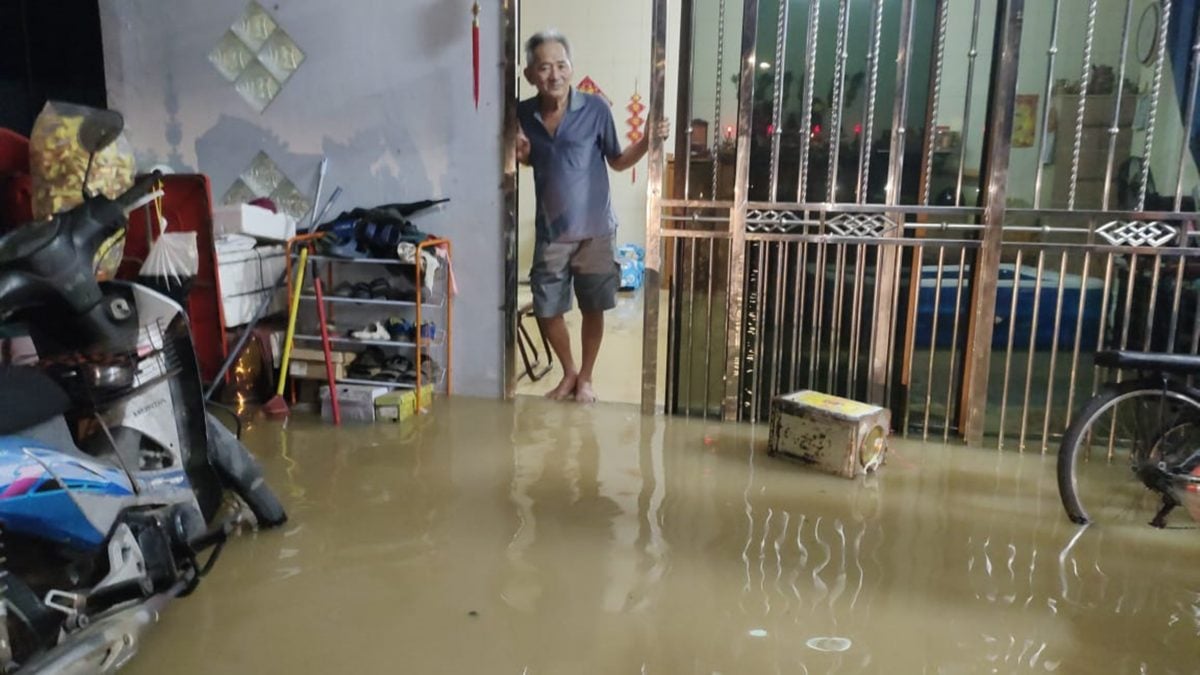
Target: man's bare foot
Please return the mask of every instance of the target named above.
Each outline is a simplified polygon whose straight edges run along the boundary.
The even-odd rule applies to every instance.
[[[577,374],[565,374],[559,384],[552,390],[545,395],[547,399],[559,401],[567,399],[575,395],[578,376]]]
[[[590,381],[578,379],[575,386],[575,400],[580,403],[588,404],[597,402],[597,397],[593,389]]]

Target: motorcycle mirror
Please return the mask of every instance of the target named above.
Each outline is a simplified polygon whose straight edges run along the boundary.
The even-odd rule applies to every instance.
[[[123,116],[119,112],[112,110],[97,110],[88,114],[82,122],[78,134],[78,139],[82,148],[91,154],[98,153],[116,141],[123,130],[124,124]]]
[[[86,115],[82,122],[78,134],[79,145],[89,153],[88,161],[82,183],[83,196],[85,200],[89,197],[87,185],[95,155],[115,142],[123,130],[124,124],[123,116],[119,112],[112,110],[95,110]]]

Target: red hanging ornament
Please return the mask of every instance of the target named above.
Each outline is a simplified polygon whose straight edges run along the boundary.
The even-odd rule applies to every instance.
[[[611,107],[613,103],[590,76],[586,76],[577,84],[576,89],[581,92],[591,94],[601,98]]]
[[[475,106],[477,110],[479,106],[480,53],[480,28],[479,19],[480,7],[478,2],[474,2],[472,9],[473,18],[472,35],[473,57],[473,93]]]
[[[646,110],[646,106],[641,103],[641,98],[635,85],[635,93],[631,96],[629,104],[625,107],[631,114],[626,123],[630,128],[627,137],[631,143],[638,143],[644,136],[642,129],[645,121],[640,114]],[[632,182],[636,182],[636,166],[632,173]]]

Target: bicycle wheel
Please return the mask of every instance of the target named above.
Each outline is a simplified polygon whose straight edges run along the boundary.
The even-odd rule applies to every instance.
[[[1058,480],[1060,496],[1070,519],[1079,524],[1094,522],[1112,524],[1146,522],[1161,528],[1169,511],[1180,504],[1178,487],[1179,473],[1200,446],[1200,393],[1175,384],[1141,380],[1107,386],[1088,402],[1066,432],[1058,456]]]

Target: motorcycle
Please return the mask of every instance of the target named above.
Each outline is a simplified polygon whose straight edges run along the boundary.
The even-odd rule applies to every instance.
[[[32,364],[0,366],[0,509],[4,570],[0,572],[0,669],[4,672],[114,672],[132,657],[142,634],[171,599],[189,594],[214,565],[229,534],[248,509],[259,527],[276,527],[288,517],[263,477],[261,469],[234,433],[207,411],[188,321],[182,307],[166,296],[139,284],[98,280],[96,265],[127,228],[129,213],[152,200],[153,175],[114,199],[84,193],[84,203],[47,221],[31,223],[0,238],[0,325],[10,334],[23,334],[36,353]],[[92,158],[120,135],[124,120],[115,111],[92,111],[79,126],[78,143]],[[240,500],[239,508],[229,509],[230,493]]]

